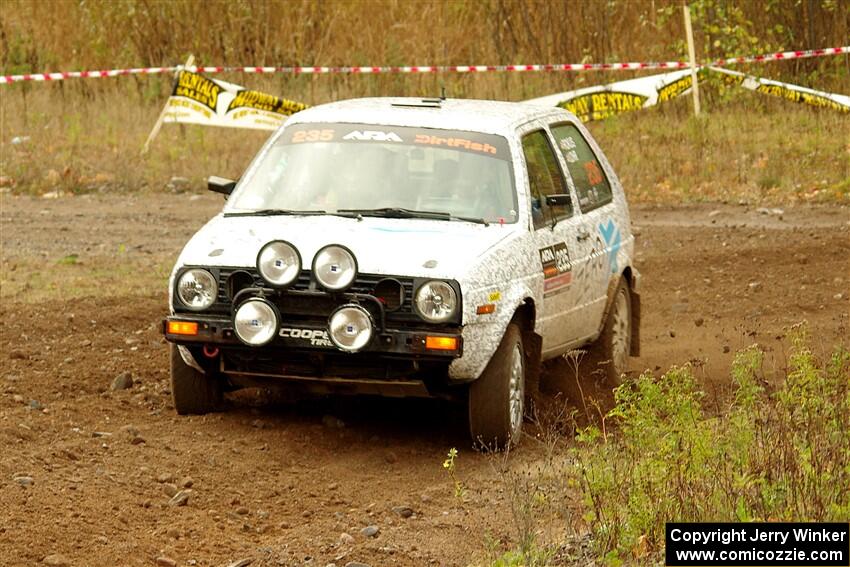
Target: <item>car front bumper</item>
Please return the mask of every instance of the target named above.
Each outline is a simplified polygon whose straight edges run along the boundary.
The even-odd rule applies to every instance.
[[[232,347],[259,351],[268,350],[300,352],[329,353],[353,356],[337,349],[329,339],[326,327],[300,323],[296,326],[290,327],[283,325],[278,329],[276,337],[268,344],[261,347],[246,346],[236,337],[231,319],[214,317],[180,314],[166,317],[162,323],[164,336],[168,341],[183,345],[202,345],[210,349]],[[463,355],[463,338],[459,329],[457,333],[445,333],[414,329],[385,329],[377,331],[370,344],[358,354],[382,354],[391,356],[435,358],[449,362]]]

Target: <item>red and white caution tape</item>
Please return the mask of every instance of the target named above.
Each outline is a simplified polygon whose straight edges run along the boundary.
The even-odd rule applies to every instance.
[[[43,73],[0,76],[0,84],[27,81],[49,81],[62,80],[70,78],[92,78],[111,77],[127,75],[144,74],[157,74],[175,72],[179,68],[173,65],[172,67],[159,67],[105,70],[63,72]]]
[[[850,46],[828,48],[800,51],[790,51],[752,56],[727,58],[728,59],[720,59],[710,64],[716,67],[738,64],[774,61],[816,57],[831,55],[836,55],[844,53],[850,53]]]
[[[184,69],[201,73],[239,72],[243,73],[264,74],[278,73],[293,74],[394,74],[439,73],[516,72],[552,72],[674,69],[688,68],[689,64],[683,61],[660,62],[585,63],[571,64],[493,65],[451,66],[343,66],[339,67],[299,66],[268,67],[262,66],[241,66],[237,67],[215,66],[189,66]],[[128,75],[170,73],[185,68],[181,66],[163,67],[27,74],[0,76],[0,84],[28,81],[49,81],[73,78],[95,78]],[[718,66],[807,58],[850,53],[850,46],[798,51],[792,51],[715,60],[711,65]]]

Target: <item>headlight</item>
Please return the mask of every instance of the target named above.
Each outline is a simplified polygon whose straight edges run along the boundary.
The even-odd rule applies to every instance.
[[[364,308],[357,305],[349,304],[341,307],[332,313],[329,319],[329,335],[331,340],[339,349],[349,352],[356,352],[367,346],[372,337],[374,327],[371,316]]]
[[[183,273],[180,277],[177,284],[177,295],[181,302],[189,309],[199,311],[207,308],[213,304],[217,296],[218,290],[218,285],[215,279],[210,272],[202,269],[190,269]]]
[[[347,249],[338,245],[330,245],[319,250],[314,259],[312,268],[316,281],[324,288],[331,291],[341,291],[350,286],[357,274],[357,263],[352,253]]]
[[[270,285],[276,287],[284,287],[296,280],[301,270],[301,261],[299,253],[292,245],[284,241],[272,241],[262,247],[257,258],[257,269],[262,278]]]
[[[235,333],[240,340],[250,346],[261,346],[271,341],[277,332],[278,326],[278,318],[277,313],[273,306],[263,299],[254,298],[246,301],[239,306],[234,315],[234,327]]]
[[[457,310],[458,305],[457,296],[454,290],[448,283],[436,280],[431,280],[420,286],[416,293],[415,299],[415,303],[418,313],[425,319],[430,322],[443,322],[451,318]]]

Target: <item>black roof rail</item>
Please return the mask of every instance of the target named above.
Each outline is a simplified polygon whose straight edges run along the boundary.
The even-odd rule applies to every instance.
[[[425,108],[441,108],[442,99],[436,98],[423,98],[418,101],[412,100],[413,101],[395,102],[391,103],[391,106],[396,107]]]

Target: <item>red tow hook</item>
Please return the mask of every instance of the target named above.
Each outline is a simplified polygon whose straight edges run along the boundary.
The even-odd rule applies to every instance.
[[[211,347],[208,345],[203,345],[203,351],[204,355],[209,358],[214,358],[218,356],[219,352],[219,347]]]

